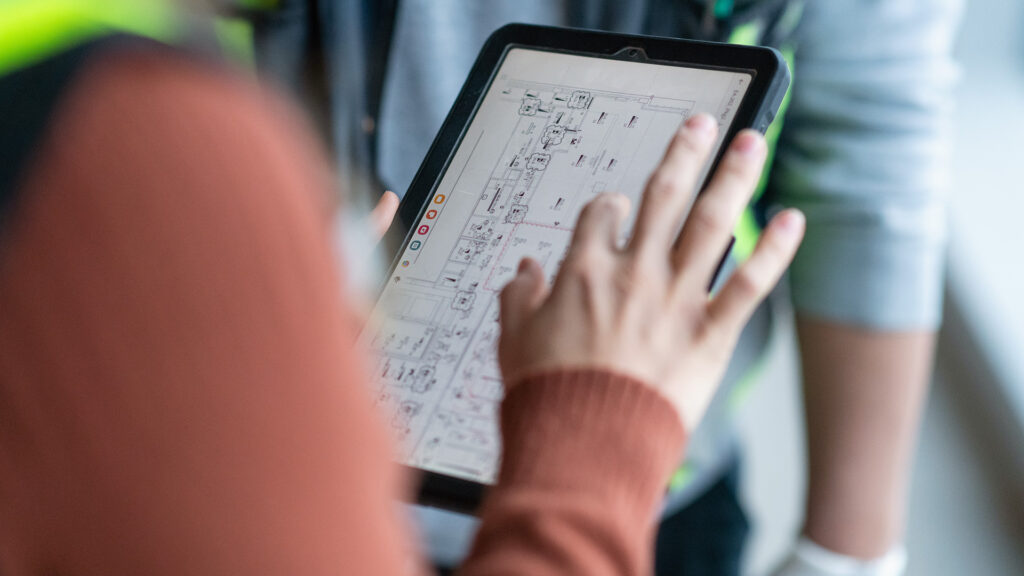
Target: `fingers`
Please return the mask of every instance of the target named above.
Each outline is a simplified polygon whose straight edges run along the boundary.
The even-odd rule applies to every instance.
[[[547,292],[542,267],[534,260],[527,257],[520,261],[516,276],[503,289],[500,296],[500,320],[503,333],[509,333],[517,331],[521,324],[532,315],[543,302]]]
[[[680,223],[694,192],[698,179],[712,149],[717,133],[717,124],[709,115],[699,114],[689,118],[672,140],[661,163],[649,179],[640,207],[630,249],[638,251],[650,249],[654,252],[664,251],[672,244]]]
[[[721,326],[731,335],[737,335],[758,305],[772,289],[791,262],[802,240],[805,228],[805,220],[802,212],[790,208],[774,217],[763,233],[751,257],[735,271],[720,291],[709,304],[708,313],[711,323]]]
[[[567,256],[568,260],[579,254],[593,248],[608,250],[616,249],[618,238],[621,232],[622,226],[630,212],[630,203],[628,198],[621,194],[605,193],[596,197],[583,208],[576,226]]]
[[[370,223],[371,229],[375,242],[380,240],[390,227],[399,206],[399,198],[393,191],[385,191],[370,214]]]
[[[672,258],[677,270],[690,283],[706,287],[732,237],[732,231],[748,203],[760,179],[767,152],[767,148],[762,136],[754,131],[747,130],[738,134],[729,147],[706,190],[697,200],[687,219]]]

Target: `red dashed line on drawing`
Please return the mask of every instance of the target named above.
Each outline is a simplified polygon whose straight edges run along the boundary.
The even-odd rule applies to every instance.
[[[498,292],[504,287],[491,287],[491,281],[498,267],[503,260],[506,252],[517,231],[520,226],[532,226],[565,232],[571,234],[573,229],[559,226],[530,222],[521,222],[514,225],[498,254],[495,266],[491,268],[491,270],[483,285],[483,289],[493,292]]]

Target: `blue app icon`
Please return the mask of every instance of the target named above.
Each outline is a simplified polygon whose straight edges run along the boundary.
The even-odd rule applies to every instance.
[[[417,240],[414,241],[410,243],[410,250],[418,250],[422,247],[422,242]]]

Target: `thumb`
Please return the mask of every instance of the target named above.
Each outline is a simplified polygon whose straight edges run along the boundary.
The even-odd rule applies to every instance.
[[[390,227],[393,221],[400,203],[398,196],[394,192],[386,191],[381,197],[375,207],[371,212],[369,218],[371,227],[375,242],[379,242],[383,237]]]
[[[515,331],[542,305],[547,293],[543,270],[537,262],[530,258],[525,258],[520,261],[516,275],[505,287],[501,293],[500,320],[503,332]]]

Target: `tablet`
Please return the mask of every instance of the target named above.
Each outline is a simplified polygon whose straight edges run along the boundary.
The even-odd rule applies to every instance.
[[[779,53],[770,49],[512,24],[491,35],[399,208],[399,217],[409,231],[394,260],[363,340],[376,352],[374,398],[400,441],[399,462],[421,472],[420,503],[471,512],[497,476],[501,452],[497,410],[504,393],[496,359],[500,289],[512,278],[522,257],[533,257],[552,278],[566,252],[580,208],[602,191],[620,191],[636,201],[678,127],[693,113],[708,112],[720,122],[719,146],[705,170],[705,177],[721,154],[721,144],[745,127],[767,130],[789,85],[789,72]]]

